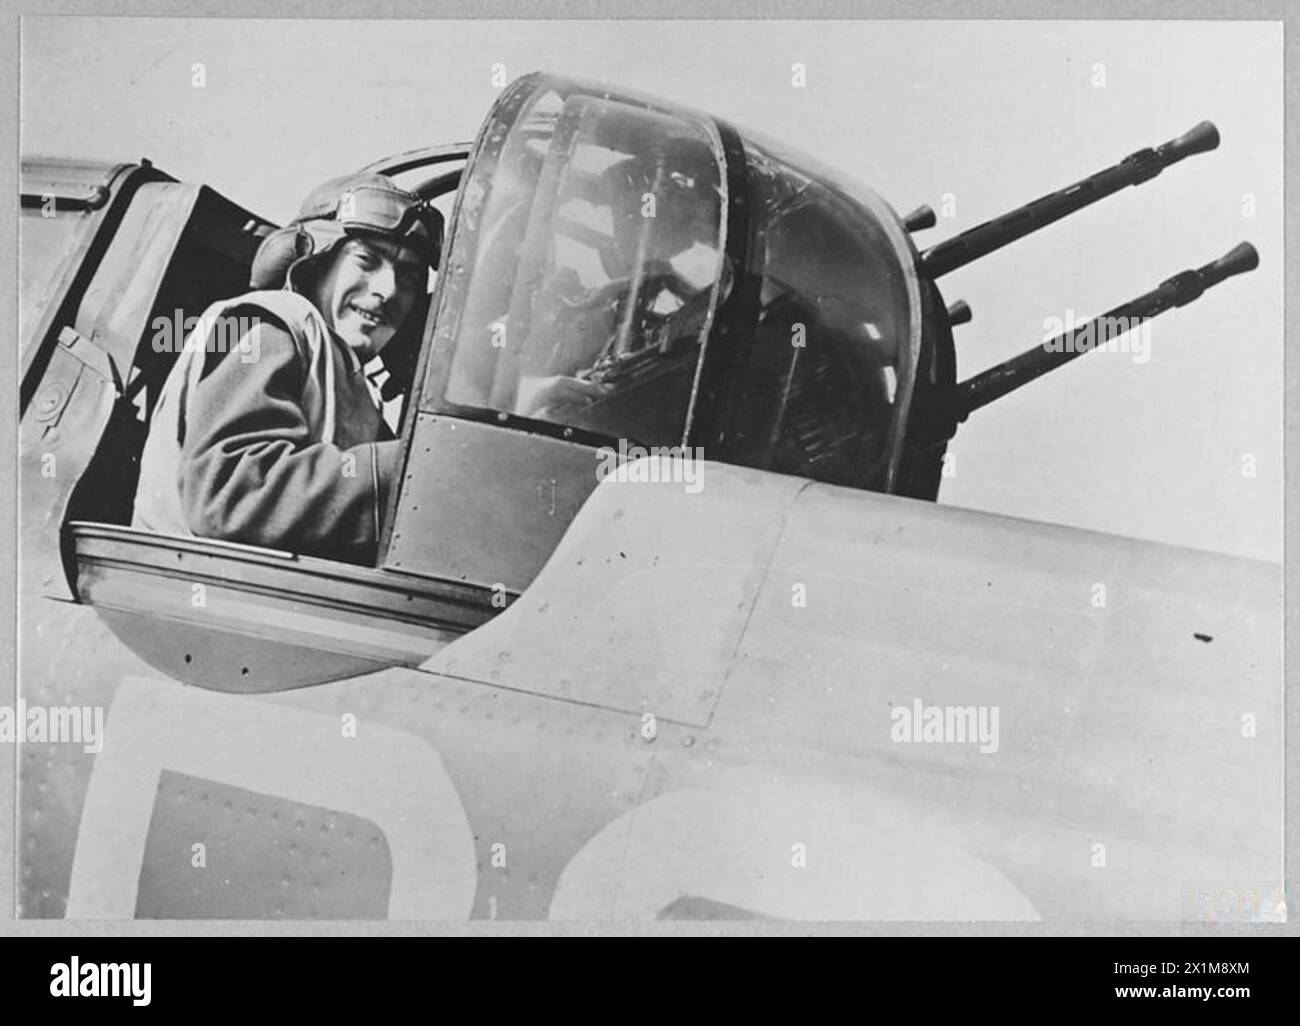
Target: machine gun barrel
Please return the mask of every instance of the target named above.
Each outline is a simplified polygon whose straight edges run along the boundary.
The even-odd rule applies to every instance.
[[[1242,242],[1219,259],[1197,269],[1184,271],[1165,281],[1149,292],[1048,340],[993,368],[957,385],[956,420],[965,420],[970,413],[1092,349],[1098,348],[1135,327],[1143,320],[1194,301],[1205,291],[1229,277],[1255,269],[1259,263],[1258,253],[1250,243]],[[1088,341],[1082,347],[1076,342],[1080,335]]]
[[[1189,156],[1215,149],[1219,143],[1218,131],[1212,123],[1203,121],[1181,136],[1155,148],[1139,150],[1116,164],[1059,191],[1049,194],[927,249],[919,257],[920,270],[933,280],[980,258],[1128,186],[1142,183],[1156,176],[1165,168]]]

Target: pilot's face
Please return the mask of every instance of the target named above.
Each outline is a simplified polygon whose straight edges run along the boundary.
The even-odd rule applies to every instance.
[[[427,266],[413,251],[391,240],[373,236],[349,238],[336,248],[332,262],[315,285],[312,298],[334,333],[365,363],[379,353],[408,318],[427,282]]]

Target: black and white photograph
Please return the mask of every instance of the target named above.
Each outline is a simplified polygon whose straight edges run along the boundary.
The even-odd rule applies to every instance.
[[[376,922],[765,932],[819,924],[905,924],[923,934],[969,924],[1095,932],[1286,926],[1283,623],[1283,24],[1266,20],[441,19],[25,16],[19,34],[16,410],[16,693],[0,711],[0,741],[12,742],[16,919],[90,924],[332,921],[338,934]],[[84,994],[74,965],[50,993]]]

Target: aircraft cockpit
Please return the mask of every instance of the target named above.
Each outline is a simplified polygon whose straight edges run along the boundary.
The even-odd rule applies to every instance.
[[[273,226],[202,187],[176,182],[146,163],[126,170],[92,215],[101,258],[94,287],[68,293],[32,331],[24,385],[33,442],[24,487],[48,494],[49,521],[30,525],[31,569],[47,592],[94,604],[112,630],[147,661],[180,680],[231,690],[279,689],[413,660],[496,614],[536,577],[599,482],[605,453],[647,447],[860,488],[899,491],[907,410],[921,350],[924,296],[906,228],[880,198],[776,144],[706,114],[608,87],[532,73],[503,90],[471,147],[456,143],[409,151],[368,166],[447,211],[450,228],[422,333],[384,354],[386,410],[406,449],[402,480],[389,492],[376,564],[360,566],[228,541],[156,535],[130,527],[130,495],[150,411],[175,354],[153,344],[147,327],[162,317],[193,314],[245,287],[253,254]],[[198,585],[234,617],[227,623],[200,606],[165,631],[157,630],[160,595]],[[71,478],[42,476],[49,426],[82,420]],[[316,610],[310,642],[267,629],[282,599]],[[82,381],[61,405],[42,369],[47,361]],[[169,235],[137,222],[169,201],[176,207]],[[85,373],[103,350],[103,373]]]
[[[620,439],[647,446],[699,446],[708,458],[860,487],[887,489],[919,348],[920,295],[905,232],[887,206],[872,194],[715,118],[595,86],[533,74],[512,85],[490,114],[466,172],[441,301],[426,397],[441,414],[504,423],[601,445]]]
[[[254,253],[275,226],[201,185],[178,182],[146,162],[113,166],[39,159],[24,167],[24,308],[21,393],[24,501],[49,513],[23,524],[23,573],[42,594],[93,604],[116,635],[156,668],[186,682],[237,691],[279,690],[414,661],[498,614],[536,578],[601,480],[608,453],[665,452],[856,488],[935,500],[947,442],[965,416],[1081,353],[1071,333],[958,383],[951,327],[970,318],[964,302],[945,308],[936,279],[1219,142],[1210,123],[918,253],[911,235],[936,223],[928,207],[901,218],[875,193],[781,144],[707,114],[622,90],[538,73],[518,79],[500,94],[473,144],[440,145],[397,155],[365,167],[450,210],[450,229],[422,331],[385,350],[382,390],[404,449],[401,478],[387,494],[376,563],[364,566],[224,540],[155,534],[129,526],[139,454],[158,392],[177,355],[157,330],[246,289]],[[1084,326],[1103,342],[1118,324],[1188,304],[1213,285],[1258,264],[1256,251],[1244,242],[1215,262],[1180,274]],[[47,289],[31,268],[58,268]]]

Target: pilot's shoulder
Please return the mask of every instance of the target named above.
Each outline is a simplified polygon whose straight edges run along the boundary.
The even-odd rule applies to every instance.
[[[304,326],[311,318],[319,316],[314,305],[305,297],[287,290],[260,290],[251,292],[230,301],[225,310],[225,316],[238,318],[243,317],[249,318],[255,326],[266,322],[298,339]]]
[[[259,362],[268,354],[276,364],[296,361],[310,363],[313,359],[313,352],[319,345],[319,338],[326,330],[314,305],[303,296],[286,290],[260,290],[247,293],[210,308],[203,316],[226,322],[220,335],[232,347],[237,338],[241,351],[254,353],[252,362]],[[204,371],[204,377],[211,371],[210,367]]]
[[[273,310],[255,301],[247,302],[242,297],[221,309],[219,319],[226,323],[211,327],[200,380],[206,381],[213,376],[226,377],[233,375],[241,379],[277,377],[286,373],[301,377],[310,361],[309,345],[301,329],[294,330],[291,318],[285,317],[283,311]]]

